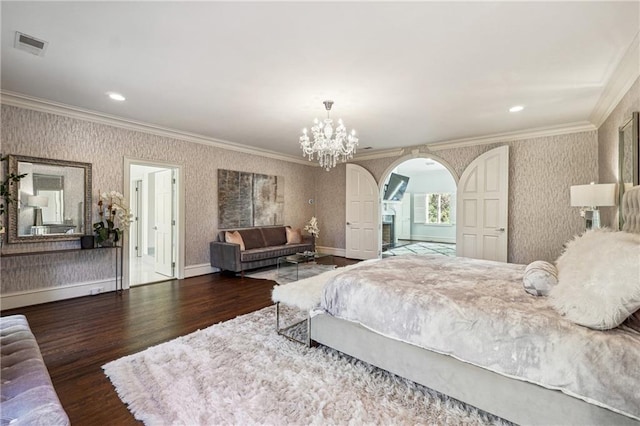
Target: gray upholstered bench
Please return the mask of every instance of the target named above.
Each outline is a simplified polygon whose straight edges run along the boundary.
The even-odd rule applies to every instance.
[[[324,272],[318,275],[283,285],[276,285],[272,291],[272,300],[276,306],[276,332],[294,341],[311,346],[310,325],[311,312],[319,307],[324,287],[327,282],[335,276],[343,272],[373,261],[379,260],[377,259],[367,261],[358,263]],[[281,328],[280,324],[281,320],[281,304],[307,313],[306,324],[306,333],[303,341],[299,338],[290,336],[288,330],[298,326],[303,321],[299,321]]]
[[[52,383],[35,338],[29,327],[27,319],[22,315],[0,317],[0,365],[1,369],[0,380],[0,425],[70,425],[69,419],[58,398]]]

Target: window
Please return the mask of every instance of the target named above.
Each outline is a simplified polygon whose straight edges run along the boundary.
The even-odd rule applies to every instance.
[[[455,221],[455,193],[419,193],[413,194],[413,223],[427,225],[435,224],[452,225]]]
[[[425,223],[434,224],[451,224],[451,193],[430,193],[426,195],[426,207],[427,213]]]

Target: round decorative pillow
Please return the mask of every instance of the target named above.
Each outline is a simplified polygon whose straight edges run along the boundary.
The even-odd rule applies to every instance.
[[[526,292],[535,296],[547,296],[551,290],[558,282],[556,267],[550,263],[545,261],[534,261],[525,268],[523,279],[523,285]]]

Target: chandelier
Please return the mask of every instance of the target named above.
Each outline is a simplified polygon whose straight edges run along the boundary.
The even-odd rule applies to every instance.
[[[303,134],[300,138],[300,142],[303,153],[303,157],[308,157],[311,162],[316,154],[320,165],[328,171],[337,164],[339,156],[344,162],[352,158],[358,144],[358,139],[355,135],[355,129],[348,133],[341,119],[338,120],[338,124],[334,134],[333,121],[329,116],[333,101],[328,100],[323,102],[327,112],[327,118],[322,121],[315,119],[311,131],[313,138],[312,142],[307,134],[307,128],[303,129]]]

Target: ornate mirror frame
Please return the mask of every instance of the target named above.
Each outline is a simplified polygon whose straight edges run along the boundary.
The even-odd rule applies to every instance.
[[[20,188],[22,183],[11,186],[11,198],[16,201],[9,205],[8,214],[8,243],[24,243],[77,240],[83,235],[92,233],[91,213],[92,201],[92,164],[88,163],[15,155],[9,155],[9,173],[19,173],[19,163],[24,162],[51,167],[72,168],[76,168],[82,170],[84,177],[84,192],[81,197],[84,204],[82,207],[83,232],[71,233],[72,234],[62,233],[31,235],[19,235],[19,216],[20,204],[25,202],[21,198]]]
[[[618,181],[619,195],[619,224],[621,230],[623,223],[623,219],[621,210],[622,206],[622,198],[625,191],[631,186],[636,186],[640,184],[639,177],[640,160],[639,156],[640,148],[640,112],[632,112],[632,116],[623,125],[619,127],[619,177]]]

